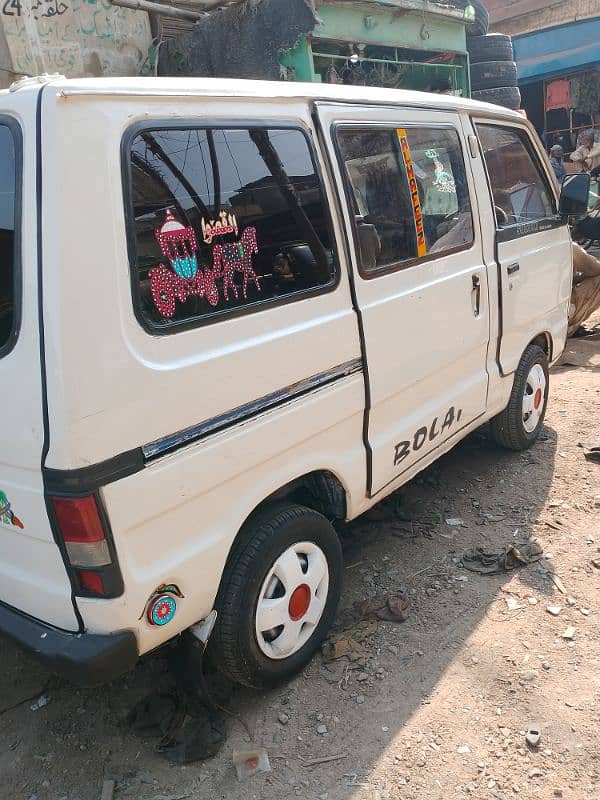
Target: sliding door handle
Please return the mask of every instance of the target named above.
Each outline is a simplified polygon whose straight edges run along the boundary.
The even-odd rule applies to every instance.
[[[474,295],[473,302],[473,307],[474,315],[478,318],[480,311],[481,289],[481,280],[479,274],[472,274],[472,295]]]
[[[520,270],[520,266],[519,263],[513,263],[507,267],[507,273],[509,276],[514,274]]]

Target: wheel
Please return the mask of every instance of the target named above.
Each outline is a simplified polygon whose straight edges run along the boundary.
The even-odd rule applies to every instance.
[[[514,61],[514,56],[512,40],[509,35],[497,33],[494,33],[483,36],[476,36],[468,37],[467,42],[467,47],[471,64],[489,61]]]
[[[468,36],[479,36],[487,34],[489,26],[489,13],[484,3],[479,0],[455,0],[452,4],[456,7],[463,9],[470,5],[474,10],[474,19],[466,24],[466,32]]]
[[[473,90],[479,90],[499,87],[506,87],[517,86],[517,67],[515,62],[509,61],[486,61],[472,64],[470,70],[471,78],[471,83]]]
[[[524,450],[530,447],[537,439],[543,424],[547,405],[549,384],[548,361],[545,353],[538,345],[530,345],[525,351],[516,371],[510,399],[506,409],[491,420],[491,432],[495,441],[503,447],[514,450]]]
[[[471,93],[472,99],[506,107],[513,110],[519,109],[521,104],[521,96],[519,88],[515,86],[510,87],[501,87],[490,89],[477,90]]]
[[[325,517],[313,510],[296,504],[274,505],[249,520],[234,547],[219,590],[216,605],[218,616],[214,632],[209,644],[212,660],[233,681],[255,688],[265,688],[288,678],[305,666],[322,642],[333,620],[340,595],[343,570],[341,546],[334,528]]]

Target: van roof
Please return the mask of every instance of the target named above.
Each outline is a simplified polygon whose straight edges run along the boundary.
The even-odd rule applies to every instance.
[[[136,77],[69,79],[60,76],[43,76],[39,78],[25,78],[17,82],[8,90],[13,92],[34,85],[52,85],[63,95],[149,97],[198,95],[202,96],[252,98],[270,100],[323,100],[333,102],[359,102],[367,104],[393,104],[484,113],[524,121],[523,117],[517,112],[498,106],[450,95],[382,88],[287,81],[268,81],[216,78]]]

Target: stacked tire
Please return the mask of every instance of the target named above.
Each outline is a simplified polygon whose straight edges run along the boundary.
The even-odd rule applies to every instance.
[[[505,34],[489,33],[467,37],[467,48],[469,53],[471,68],[471,95],[473,99],[500,105],[515,110],[520,109],[521,97],[517,82],[517,67],[515,62],[511,37]]]

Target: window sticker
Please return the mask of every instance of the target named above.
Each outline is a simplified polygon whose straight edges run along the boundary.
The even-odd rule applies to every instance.
[[[203,217],[201,224],[203,236],[203,241],[207,244],[211,244],[214,237],[234,233],[237,237],[238,233],[238,226],[235,214],[228,214],[226,211],[222,210],[219,215],[217,220],[213,220],[205,221]]]
[[[24,530],[24,525],[12,510],[11,505],[5,493],[0,490],[0,522],[6,525],[10,525]]]
[[[162,254],[168,260],[171,270],[162,264],[150,270],[149,274],[153,301],[162,317],[169,319],[174,315],[177,301],[184,303],[189,297],[205,298],[213,308],[218,305],[221,299],[217,280],[221,280],[225,302],[229,301],[229,289],[238,300],[238,291],[234,281],[235,272],[241,273],[243,280],[242,291],[244,299],[247,299],[247,290],[250,280],[261,291],[259,279],[252,265],[252,256],[258,252],[256,228],[248,226],[236,242],[214,244],[212,248],[213,265],[198,265],[198,245],[194,229],[176,220],[171,211],[167,210],[164,224],[154,232]],[[201,221],[203,241],[211,243],[215,237],[239,232],[235,215],[221,211],[217,220]]]
[[[171,270],[162,264],[150,270],[149,275],[152,295],[155,306],[162,317],[169,319],[175,314],[176,300],[183,303],[191,296],[205,297],[213,307],[219,303],[219,293],[216,285],[214,272],[208,267],[204,271],[198,269],[197,253],[198,247],[194,230],[190,227],[186,227],[175,219],[171,211],[167,209],[165,221],[161,228],[155,230],[155,236],[162,254],[169,262]]]
[[[214,244],[213,249],[213,268],[217,276],[223,279],[223,289],[226,301],[228,301],[228,291],[231,287],[236,300],[238,299],[238,291],[233,279],[234,274],[237,270],[243,274],[243,285],[242,290],[244,299],[247,299],[247,288],[250,280],[254,283],[258,291],[261,291],[259,280],[252,266],[252,255],[258,253],[257,236],[256,228],[248,226],[244,231],[238,242],[227,244]]]
[[[443,193],[456,194],[456,189],[455,182],[452,175],[447,171],[445,170],[443,165],[439,158],[437,151],[433,150],[434,151],[427,151],[426,155],[433,161],[435,172],[434,186],[439,191]],[[429,153],[433,153],[433,155],[429,155]]]
[[[405,129],[398,128],[397,133],[400,143],[404,162],[408,179],[413,207],[417,238],[417,253],[419,257],[425,256],[427,252],[421,205],[418,187],[413,167],[409,146]]]
[[[168,259],[177,276],[181,278],[194,278],[198,268],[196,254],[198,248],[194,230],[190,227],[185,227],[173,217],[172,212],[168,209],[163,227],[155,231],[155,236],[164,257]]]

